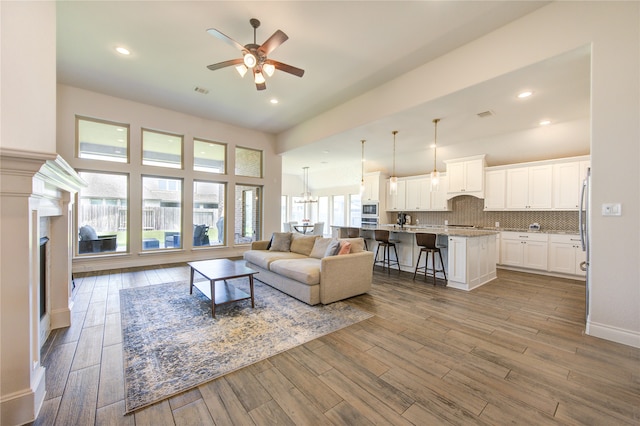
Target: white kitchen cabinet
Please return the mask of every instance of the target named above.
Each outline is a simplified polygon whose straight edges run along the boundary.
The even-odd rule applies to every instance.
[[[364,192],[362,196],[362,201],[380,201],[380,184],[381,178],[379,173],[372,173],[364,175]]]
[[[548,235],[540,233],[512,232],[502,232],[501,237],[500,261],[502,265],[542,270],[547,270],[548,260]]]
[[[431,192],[431,205],[430,210],[435,211],[446,211],[450,210],[448,199],[448,176],[441,174],[439,178],[439,183],[436,189]]]
[[[454,160],[445,161],[447,167],[448,185],[448,191],[449,197],[460,195],[472,195],[480,198],[484,198],[484,178],[485,156],[468,157]]]
[[[504,210],[506,206],[506,170],[494,170],[485,172],[485,197],[484,210]]]
[[[506,178],[506,209],[511,210],[540,210],[551,209],[552,205],[552,186],[553,168],[551,164],[544,165],[507,169]]]
[[[571,162],[553,164],[553,191],[554,199],[553,208],[560,210],[578,210],[580,201],[580,191],[583,179],[586,177],[586,171],[589,166],[589,161],[575,161]]]
[[[423,211],[431,209],[431,182],[430,178],[424,177],[411,179],[406,179],[406,201],[405,206],[408,211]]]
[[[585,276],[585,272],[581,270],[580,263],[586,260],[586,253],[582,249],[579,235],[574,235],[554,234],[549,236],[549,256],[548,271],[572,275]]]
[[[406,180],[399,179],[397,183],[397,194],[390,194],[390,189],[389,180],[386,181],[386,210],[399,212],[407,210],[406,203]]]
[[[496,239],[494,235],[488,235],[470,238],[448,236],[447,259],[447,271],[448,285],[454,288],[466,290],[470,290],[486,283],[496,278],[496,272],[495,253],[496,249],[495,244]]]

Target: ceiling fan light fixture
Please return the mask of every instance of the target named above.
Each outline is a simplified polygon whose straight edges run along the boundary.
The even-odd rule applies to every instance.
[[[259,71],[255,71],[254,76],[254,80],[256,84],[262,84],[266,81],[263,74]]]
[[[236,66],[235,68],[242,78],[243,77],[244,77],[248,70],[248,68],[244,65],[241,64],[241,65]]]
[[[245,54],[243,58],[244,64],[247,68],[252,68],[256,66],[257,62],[256,56],[249,52]]]
[[[264,72],[267,76],[272,77],[275,71],[275,66],[272,64],[264,64],[262,68]]]

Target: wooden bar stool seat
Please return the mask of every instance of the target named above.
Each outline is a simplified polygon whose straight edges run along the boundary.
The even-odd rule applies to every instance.
[[[427,272],[431,272],[433,277],[433,284],[436,285],[436,273],[440,272],[444,274],[445,286],[446,284],[447,278],[443,260],[440,248],[436,244],[437,235],[429,233],[415,233],[416,243],[420,248],[419,256],[417,260],[413,278],[415,280],[416,275],[419,270],[423,270],[425,279],[426,281]],[[439,256],[440,260],[441,269],[436,269],[435,262],[435,258],[436,252]],[[425,264],[422,268],[419,266],[422,253],[426,253]],[[428,268],[429,254],[432,254],[432,264],[431,268]]]
[[[366,238],[361,234],[361,230],[358,228],[354,228],[351,227],[347,228],[347,237],[350,238],[357,238],[362,237],[364,241],[365,250],[369,251],[368,250],[368,247]]]
[[[379,230],[374,230],[375,239],[378,244],[375,257],[374,267],[377,265],[381,265],[384,269],[386,267],[390,275],[390,269],[392,265],[396,265],[398,267],[398,271],[400,272],[399,261],[396,246],[400,241],[390,240],[390,232],[387,230]],[[395,255],[395,260],[390,259],[390,248],[393,248]],[[382,247],[383,254],[382,259],[378,260],[379,256],[378,253]]]

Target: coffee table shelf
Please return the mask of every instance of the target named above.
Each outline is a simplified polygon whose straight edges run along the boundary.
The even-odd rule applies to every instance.
[[[198,288],[205,296],[212,300],[212,317],[215,317],[215,306],[242,300],[251,299],[251,307],[255,308],[253,275],[259,272],[247,267],[242,260],[236,262],[226,259],[215,259],[203,261],[187,262],[191,269],[190,280],[190,294],[192,294],[194,286]],[[236,288],[231,284],[226,281],[229,279],[248,277],[250,286],[250,294]],[[196,271],[210,281],[194,283],[194,277]]]

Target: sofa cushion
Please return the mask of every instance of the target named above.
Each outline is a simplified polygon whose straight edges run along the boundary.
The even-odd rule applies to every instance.
[[[317,238],[314,243],[312,250],[309,256],[315,258],[320,259],[324,257],[328,246],[333,239],[331,238]]]
[[[273,272],[308,285],[315,285],[320,283],[320,272],[321,260],[315,258],[308,257],[301,259],[282,259],[273,261],[270,265],[270,270]]]
[[[272,237],[271,244],[269,250],[271,251],[286,252],[290,252],[291,238],[292,233],[284,232],[274,232]]]
[[[303,259],[307,257],[296,253],[286,252],[271,251],[261,250],[250,250],[245,252],[243,256],[245,260],[258,266],[264,269],[270,270],[270,265],[273,261],[281,259]]]
[[[315,240],[319,237],[293,233],[291,237],[290,251],[296,253],[304,255],[309,256],[311,252],[315,242]]]

